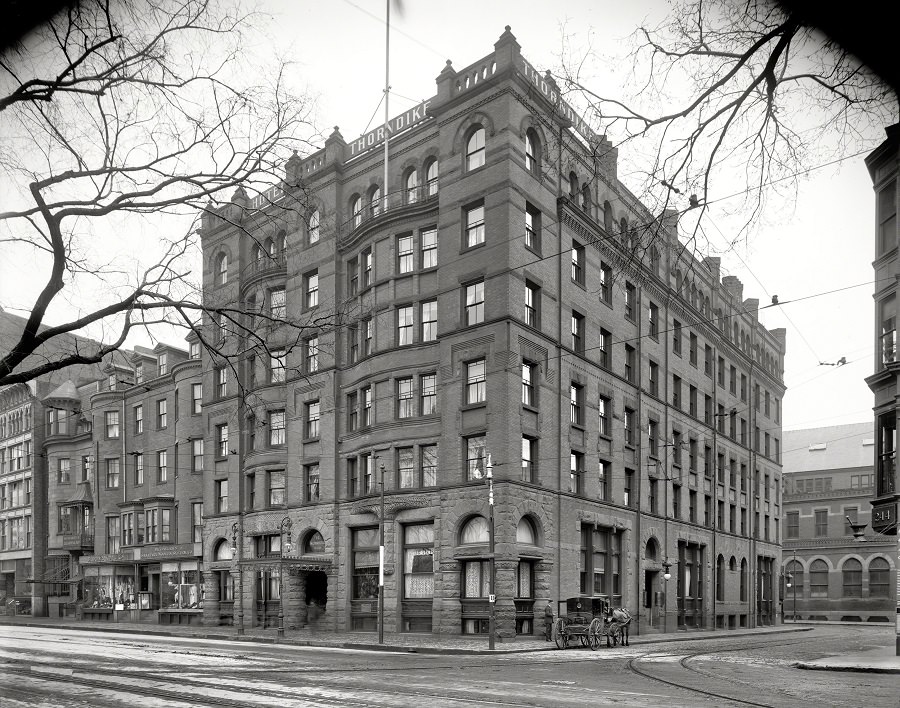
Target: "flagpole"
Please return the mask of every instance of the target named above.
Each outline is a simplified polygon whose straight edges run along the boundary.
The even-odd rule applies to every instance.
[[[386,212],[388,208],[389,183],[388,180],[388,162],[389,140],[388,132],[389,116],[389,47],[390,25],[390,6],[391,0],[386,0],[386,28],[385,51],[385,69],[384,110],[384,163],[383,206],[382,213]]]

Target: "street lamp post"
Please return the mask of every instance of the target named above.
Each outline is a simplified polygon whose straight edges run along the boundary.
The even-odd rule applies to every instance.
[[[494,520],[494,495],[492,471],[493,467],[490,453],[488,453],[486,467],[486,480],[488,485],[489,519],[489,569],[490,581],[489,604],[489,649],[493,650],[495,646],[495,603],[496,599],[495,588],[495,543]]]
[[[280,537],[280,558],[279,581],[279,604],[278,627],[277,634],[278,638],[284,638],[284,605],[285,601],[284,592],[284,554],[292,552],[292,545],[290,537],[292,526],[292,522],[290,518],[286,516],[282,520],[279,527]],[[285,541],[285,535],[287,535],[287,541]]]
[[[379,525],[380,544],[379,547],[379,575],[378,598],[378,644],[384,644],[384,583],[385,549],[384,514],[385,513],[384,498],[384,482],[385,468],[383,462],[380,466],[380,502]]]
[[[236,563],[238,574],[238,600],[236,616],[232,618],[237,624],[237,633],[239,636],[244,634],[243,614],[243,589],[241,559],[241,543],[239,526],[239,522],[234,522],[232,526],[232,556]]]

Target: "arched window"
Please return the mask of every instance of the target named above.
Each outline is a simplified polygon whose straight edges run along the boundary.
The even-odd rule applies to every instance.
[[[627,220],[624,218],[622,218],[619,223],[620,236],[623,243],[627,241],[628,227]]]
[[[272,258],[276,257],[276,245],[272,238],[267,238],[263,244],[264,252]]]
[[[581,208],[586,212],[590,213],[590,191],[589,186],[586,182],[582,187],[581,194]]]
[[[870,597],[888,597],[891,595],[890,590],[890,567],[888,561],[883,558],[873,558],[869,564],[869,593]]]
[[[474,516],[466,522],[460,533],[460,544],[464,545],[469,544],[483,544],[489,542],[489,529],[487,520],[482,516]]]
[[[716,568],[716,601],[724,601],[725,588],[725,561],[724,556],[720,554],[717,559]]]
[[[611,205],[608,201],[604,201],[603,205],[604,217],[604,226],[608,234],[612,233],[614,221]]]
[[[369,205],[370,213],[372,217],[379,215],[381,213],[382,205],[382,197],[380,187],[374,186],[371,190],[369,198]]]
[[[745,602],[747,601],[747,592],[748,568],[746,559],[742,559],[740,571],[740,601]]]
[[[532,545],[537,545],[537,535],[533,523],[526,517],[522,517],[517,526],[517,532],[516,537],[517,543]]]
[[[536,176],[540,177],[540,160],[541,148],[539,139],[536,132],[533,128],[529,128],[525,134],[524,149],[525,147],[525,166],[527,171]]]
[[[432,159],[428,164],[426,168],[426,174],[427,196],[432,196],[437,195],[439,183],[438,184],[439,172],[438,162],[436,159]]]
[[[579,192],[579,184],[577,176],[574,171],[570,172],[569,179],[569,195],[572,200],[575,200]]]
[[[316,531],[311,531],[306,537],[302,546],[302,554],[320,554],[325,552],[325,542],[320,532]]]
[[[860,561],[854,558],[850,558],[843,563],[842,570],[843,597],[862,597],[862,565]]]
[[[277,254],[283,256],[286,251],[287,242],[286,237],[286,232],[282,230],[278,232],[275,241],[275,248]]]
[[[353,199],[351,203],[351,209],[353,224],[354,228],[360,225],[362,221],[363,201],[357,194]]]
[[[485,131],[483,127],[477,126],[471,133],[467,141],[466,154],[466,171],[472,170],[485,165]]]
[[[231,542],[224,539],[222,539],[215,545],[214,555],[213,559],[216,561],[228,561],[233,559],[233,552]]]
[[[228,258],[226,253],[220,253],[216,260],[216,283],[219,285],[223,285],[227,283],[228,275]]]
[[[655,539],[652,538],[647,541],[645,552],[646,558],[649,560],[657,560],[659,552],[658,548],[658,544]]]
[[[736,343],[738,342],[739,338],[739,327],[737,323],[733,323],[733,337],[732,341]]]
[[[262,247],[259,243],[255,243],[252,249],[252,260],[255,262],[260,262],[264,258],[265,252]]]
[[[414,169],[407,174],[405,182],[405,187],[406,203],[413,204],[418,201],[418,176],[417,171]]]
[[[320,214],[318,210],[314,210],[309,219],[308,230],[308,239],[310,244],[317,243],[320,238]]]
[[[827,563],[823,560],[819,559],[812,562],[810,566],[809,575],[810,597],[828,597],[828,578],[829,572]]]

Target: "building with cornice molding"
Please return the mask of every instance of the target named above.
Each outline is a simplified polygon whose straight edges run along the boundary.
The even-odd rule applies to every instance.
[[[314,604],[325,611],[314,621],[334,631],[374,631],[378,628],[379,532],[384,528],[384,632],[488,633],[491,594],[500,637],[539,633],[544,606],[582,595],[630,609],[640,633],[755,626],[776,623],[781,533],[781,411],[785,333],[759,324],[757,299],[745,299],[739,279],[721,276],[719,258],[695,259],[679,240],[677,213],[652,214],[617,178],[617,148],[579,119],[549,75],[534,70],[507,26],[490,54],[458,71],[448,62],[437,77],[435,96],[390,121],[386,184],[382,127],[349,142],[336,127],[319,152],[288,160],[283,183],[252,199],[239,189],[230,203],[203,215],[204,293],[209,306],[243,311],[241,327],[208,318],[202,334],[207,451],[204,499],[204,622],[272,626],[281,615],[287,628],[307,625]],[[492,471],[493,525],[489,511],[488,468]]]

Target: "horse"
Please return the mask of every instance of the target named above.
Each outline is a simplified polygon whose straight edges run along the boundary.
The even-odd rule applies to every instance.
[[[621,641],[623,646],[629,646],[629,626],[632,619],[631,613],[624,607],[613,608],[609,606],[604,619],[606,626],[607,647],[614,646]],[[610,644],[610,638],[612,638],[612,644]]]

